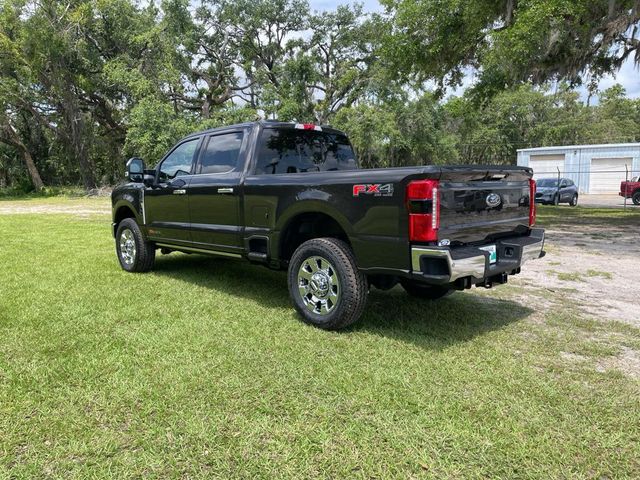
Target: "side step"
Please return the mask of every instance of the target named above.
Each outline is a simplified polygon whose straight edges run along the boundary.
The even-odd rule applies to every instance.
[[[267,255],[266,253],[254,252],[250,252],[247,254],[247,258],[251,261],[264,263],[267,262]]]

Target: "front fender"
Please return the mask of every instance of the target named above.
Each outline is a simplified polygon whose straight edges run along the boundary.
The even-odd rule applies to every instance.
[[[140,189],[138,190],[129,190],[121,192],[114,192],[112,199],[112,218],[114,234],[116,226],[122,216],[122,209],[128,209],[134,216],[136,223],[141,226],[145,225],[144,204],[144,191]]]

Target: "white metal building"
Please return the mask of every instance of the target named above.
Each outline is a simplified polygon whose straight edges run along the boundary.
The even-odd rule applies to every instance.
[[[534,169],[534,178],[557,177],[559,169],[561,177],[571,179],[578,187],[580,193],[592,193],[603,194],[618,193],[621,181],[625,180],[628,171],[629,179],[640,174],[640,143],[619,144],[557,146],[522,149],[517,151],[517,165],[522,166],[528,166]]]

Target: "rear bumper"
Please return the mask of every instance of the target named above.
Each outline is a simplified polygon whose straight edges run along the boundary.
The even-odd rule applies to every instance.
[[[466,279],[467,283],[475,284],[482,283],[498,276],[519,273],[521,266],[528,261],[539,258],[544,257],[544,229],[531,229],[529,235],[523,236],[503,238],[486,245],[496,244],[497,261],[491,265],[488,252],[481,250],[477,247],[462,247],[458,248],[438,247],[423,247],[415,246],[411,248],[412,275],[428,283],[437,284],[453,283],[461,279]]]

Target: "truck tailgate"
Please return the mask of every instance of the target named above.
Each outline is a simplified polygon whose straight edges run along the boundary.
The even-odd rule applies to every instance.
[[[440,179],[440,228],[438,236],[439,240],[448,239],[452,245],[487,241],[496,238],[526,232],[529,227],[529,202],[531,173],[526,170],[500,169],[500,167],[493,167],[487,170],[469,171],[458,171],[454,169],[443,169]]]

